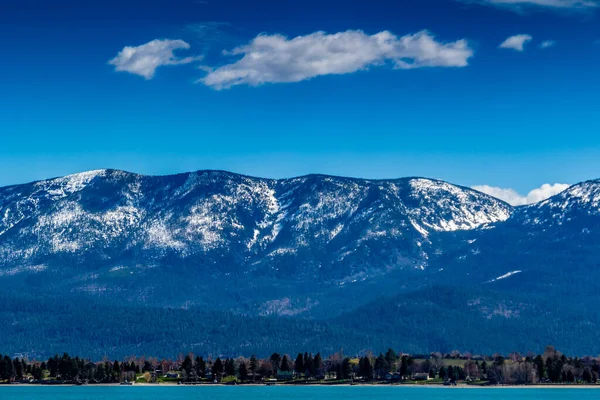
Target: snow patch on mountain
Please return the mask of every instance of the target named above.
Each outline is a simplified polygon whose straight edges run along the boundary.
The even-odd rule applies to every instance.
[[[48,266],[44,265],[36,265],[32,266],[28,266],[14,267],[9,269],[1,270],[0,271],[0,277],[9,276],[14,276],[23,273],[27,272],[34,273],[38,273],[46,270]]]
[[[505,274],[497,277],[485,283],[490,283],[505,279],[522,272],[521,270],[514,270],[516,271],[512,271]]]
[[[420,202],[420,207],[409,208],[409,214],[414,225],[444,232],[475,229],[488,224],[505,221],[512,215],[512,208],[507,204],[475,191],[457,186],[444,182],[420,178],[410,180],[409,184],[412,190],[411,196]]]
[[[156,220],[158,221],[153,221],[147,230],[147,239],[145,247],[148,249],[155,246],[159,248],[180,250],[186,247],[184,243],[175,239],[174,234],[167,226],[164,221]]]
[[[292,179],[274,180],[247,177],[220,171],[203,171],[172,176],[151,177],[110,170],[99,170],[40,182],[0,189],[0,271],[24,264],[40,264],[53,255],[60,254],[63,269],[68,265],[80,265],[83,258],[91,269],[94,263],[121,265],[123,254],[134,265],[160,265],[163,259],[171,265],[193,259],[192,265],[207,262],[217,265],[227,259],[227,268],[237,268],[246,271],[246,264],[267,268],[282,268],[280,256],[292,269],[297,267],[309,275],[328,270],[331,276],[352,276],[363,272],[375,277],[379,271],[411,266],[427,266],[431,233],[482,228],[507,219],[512,211],[510,206],[487,195],[443,182],[429,179],[369,180],[314,175]],[[300,254],[306,255],[306,259],[294,259]]]
[[[54,198],[60,198],[68,196],[68,195],[82,190],[93,180],[97,177],[102,177],[106,176],[107,170],[95,170],[86,172],[74,174],[59,178],[37,182],[35,185],[39,190],[44,191],[50,196]]]
[[[518,210],[526,224],[535,225],[539,225],[554,224],[561,225],[571,220],[575,214],[593,215],[600,216],[600,180],[594,180],[575,185],[555,196],[536,204],[521,208]]]
[[[585,206],[596,211],[600,211],[600,181],[590,181],[577,185],[573,186],[556,196],[544,201],[539,204],[539,207],[556,207],[565,210],[574,206]]]

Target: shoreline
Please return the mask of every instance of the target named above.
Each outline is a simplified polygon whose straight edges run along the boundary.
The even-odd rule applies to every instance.
[[[241,388],[248,387],[317,387],[362,387],[385,388],[410,388],[447,389],[451,390],[456,389],[600,389],[600,384],[577,384],[573,385],[563,384],[552,384],[546,385],[542,384],[522,385],[489,385],[485,386],[460,384],[455,386],[448,386],[433,384],[373,384],[367,383],[345,384],[325,384],[321,383],[309,384],[276,384],[272,385],[258,384],[240,384],[236,385],[216,384],[188,384],[166,383],[139,383],[132,385],[108,384],[88,384],[84,385],[66,384],[0,384],[0,389],[4,387],[15,387],[19,388],[28,387],[211,387],[215,388],[224,387],[237,387]]]

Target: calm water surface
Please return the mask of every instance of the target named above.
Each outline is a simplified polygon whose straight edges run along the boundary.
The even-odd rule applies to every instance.
[[[204,386],[200,387],[147,387],[137,386],[125,387],[121,386],[101,387],[54,387],[0,386],[0,400],[130,400],[145,399],[158,400],[189,400],[193,399],[220,400],[266,400],[270,399],[301,400],[321,400],[332,399],[355,400],[418,400],[422,399],[435,400],[539,400],[600,400],[600,389],[520,389],[492,388],[480,389],[396,387],[229,387]]]

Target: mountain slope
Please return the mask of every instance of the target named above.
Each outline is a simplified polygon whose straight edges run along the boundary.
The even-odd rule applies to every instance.
[[[589,181],[574,186],[547,200],[528,206],[516,207],[510,219],[498,225],[496,229],[461,232],[443,237],[438,244],[443,249],[435,261],[435,265],[443,265],[447,279],[462,277],[471,283],[488,285],[516,292],[546,293],[550,296],[562,296],[569,301],[583,301],[580,306],[587,310],[594,307],[590,302],[590,298],[596,298],[600,285],[600,251],[598,247],[600,240],[600,181]]]
[[[294,339],[284,336],[288,327],[312,339],[304,344],[333,350],[337,345],[358,351],[388,344],[418,352],[450,347],[479,352],[492,349],[537,350],[542,342],[571,343],[573,350],[588,353],[595,349],[589,341],[568,342],[600,325],[596,307],[600,285],[600,181],[585,182],[539,204],[515,208],[483,193],[437,180],[418,178],[371,180],[314,175],[280,180],[255,178],[218,171],[204,171],[168,176],[146,176],[112,170],[100,170],[0,189],[0,288],[5,304],[16,305],[2,314],[9,323],[1,327],[10,351],[44,351],[44,344],[18,338],[39,326],[47,343],[95,353],[102,346],[119,353],[132,346],[149,353],[166,351],[167,343],[148,336],[142,326],[160,318],[156,325],[166,332],[170,323],[183,327],[172,331],[174,352],[192,349],[205,352],[229,352],[236,348],[263,352],[270,329],[279,350],[295,351]],[[128,328],[126,336],[98,337],[104,320]],[[194,320],[210,320],[219,325],[219,330],[241,332],[216,339],[217,332]],[[85,321],[88,310],[92,310],[98,321]],[[136,324],[129,315],[145,314]],[[254,334],[242,333],[245,326],[253,326]],[[51,317],[55,309],[65,318]],[[71,320],[78,329],[64,327]],[[333,340],[315,339],[324,334]]]
[[[131,302],[148,301],[172,305],[206,304],[203,291],[226,280],[241,283],[249,290],[256,290],[264,279],[272,294],[264,296],[263,312],[295,313],[307,307],[306,301],[294,312],[288,297],[277,294],[299,286],[299,297],[325,289],[301,286],[316,281],[324,288],[381,277],[393,270],[427,268],[430,248],[429,233],[472,229],[509,218],[513,209],[504,203],[478,192],[439,181],[417,178],[377,181],[315,175],[283,180],[258,179],[219,171],[204,171],[173,176],[151,177],[110,170],[102,170],[0,189],[0,276],[24,278],[44,289],[103,294],[120,293]],[[182,284],[191,285],[190,293],[183,295],[177,289]],[[223,306],[231,307],[239,301],[224,301]],[[154,293],[166,290],[168,294],[157,298]],[[49,280],[45,276],[55,276],[61,279]]]
[[[358,331],[365,335],[365,343],[378,340],[405,352],[420,354],[432,351],[450,352],[456,350],[487,354],[507,354],[516,350],[524,354],[529,351],[540,352],[550,343],[568,354],[593,355],[599,351],[594,333],[600,326],[600,316],[597,310],[586,311],[572,308],[571,304],[536,294],[509,293],[484,286],[468,287],[452,286],[431,286],[397,296],[383,297],[336,318],[335,321],[349,331]]]

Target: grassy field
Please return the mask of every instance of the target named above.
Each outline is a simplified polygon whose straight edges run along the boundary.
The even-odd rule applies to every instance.
[[[458,367],[464,368],[464,365],[470,360],[458,359],[444,359],[442,360],[445,366],[449,366]],[[426,361],[426,359],[415,359],[415,361],[420,363]]]

